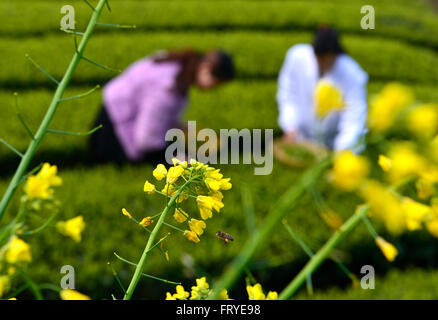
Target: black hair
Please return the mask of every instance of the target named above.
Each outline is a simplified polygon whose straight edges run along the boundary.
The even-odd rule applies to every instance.
[[[340,43],[339,36],[338,32],[334,29],[330,27],[326,26],[321,26],[316,32],[313,44],[313,48],[316,55],[320,55],[329,53],[336,54],[340,54],[345,52],[341,44]]]
[[[235,72],[233,60],[231,56],[227,53],[221,50],[215,50],[211,52],[213,59],[213,67],[212,72],[215,77],[222,81],[228,81],[234,79]]]

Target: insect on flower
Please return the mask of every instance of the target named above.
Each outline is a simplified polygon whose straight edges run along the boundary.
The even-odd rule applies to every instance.
[[[217,231],[216,234],[216,235],[219,239],[224,241],[225,245],[226,244],[230,241],[234,241],[234,238],[229,234],[221,231]]]

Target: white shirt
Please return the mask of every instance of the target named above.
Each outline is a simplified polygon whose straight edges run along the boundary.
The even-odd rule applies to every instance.
[[[277,100],[279,107],[279,125],[283,131],[294,131],[303,134],[312,139],[318,140],[318,132],[325,131],[329,126],[336,127],[327,129],[337,132],[334,138],[333,145],[333,150],[340,150],[349,149],[355,146],[359,139],[366,131],[367,103],[367,88],[368,74],[349,56],[345,54],[339,54],[332,69],[323,77],[339,87],[343,94],[346,108],[339,112],[333,112],[322,120],[318,120],[315,114],[314,89],[319,77],[319,67],[311,44],[298,44],[289,49],[279,75],[278,85]]]

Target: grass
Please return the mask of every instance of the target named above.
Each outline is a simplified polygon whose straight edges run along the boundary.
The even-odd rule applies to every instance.
[[[105,21],[138,24],[135,30],[104,29],[93,38],[85,55],[110,66],[122,69],[135,60],[160,48],[183,48],[191,45],[200,50],[221,46],[235,55],[239,79],[213,92],[192,91],[190,106],[184,118],[197,121],[198,127],[221,128],[277,128],[276,77],[287,49],[295,43],[311,41],[311,32],[318,22],[327,18],[342,30],[348,52],[370,73],[369,93],[376,93],[388,79],[409,82],[421,101],[438,101],[436,86],[438,79],[438,55],[434,50],[438,40],[431,36],[436,28],[436,18],[424,1],[415,2],[387,0],[369,3],[376,5],[378,26],[374,33],[358,31],[358,1],[337,0],[331,3],[316,1],[179,1],[112,1],[113,14],[105,16]],[[47,160],[59,166],[64,183],[56,192],[63,205],[62,220],[82,214],[87,224],[83,241],[77,244],[52,230],[30,239],[35,254],[31,274],[40,281],[58,283],[62,275],[58,272],[62,265],[70,264],[76,268],[77,288],[97,298],[109,298],[108,292],[122,295],[105,263],[110,260],[119,272],[123,282],[127,283],[133,271],[131,267],[124,265],[113,256],[114,251],[129,260],[137,261],[145,244],[145,232],[119,213],[123,206],[138,218],[160,211],[164,199],[144,195],[142,191],[144,180],[152,178],[150,164],[99,165],[91,164],[87,154],[87,138],[51,135],[44,141],[35,161]],[[18,90],[20,108],[31,129],[36,129],[53,93],[48,81],[24,59],[24,53],[28,53],[55,76],[60,77],[73,52],[73,42],[70,36],[58,31],[60,4],[50,1],[33,2],[21,0],[1,3],[0,62],[0,117],[7,120],[0,127],[0,136],[22,151],[26,147],[28,137],[16,118],[12,93]],[[186,241],[175,231],[166,243],[170,256],[168,264],[158,250],[152,254],[146,272],[171,280],[181,280],[190,287],[195,276],[207,275],[209,280],[221,274],[222,269],[241,249],[250,232],[246,223],[241,196],[242,188],[249,188],[254,199],[257,224],[262,226],[264,217],[282,193],[300,174],[300,170],[292,170],[275,161],[272,175],[254,177],[252,165],[220,166],[225,175],[232,177],[233,190],[225,194],[225,209],[208,222],[207,232],[198,245]],[[436,273],[426,268],[438,267],[436,242],[422,232],[392,240],[400,249],[400,257],[394,266],[386,262],[362,225],[341,245],[340,252],[345,262],[358,276],[361,264],[374,264],[378,277],[375,291],[347,289],[350,283],[334,264],[327,262],[315,276],[316,298],[435,298]],[[281,290],[306,261],[306,256],[281,227],[258,254],[251,266],[254,274],[268,290]],[[318,215],[310,196],[306,195],[287,221],[314,251],[323,244],[331,232]],[[77,131],[88,131],[101,104],[101,93],[97,92],[88,97],[63,104],[56,115],[53,128]],[[109,80],[114,74],[83,64],[75,75],[74,86],[69,89],[68,96],[87,91],[96,84]],[[318,184],[329,205],[344,218],[350,216],[359,200],[355,196],[334,192],[322,179]],[[162,299],[174,287],[145,278],[136,294],[141,297]],[[17,159],[9,150],[0,146],[0,193],[5,189]],[[213,236],[218,229],[233,234],[235,241],[227,247]],[[71,1],[76,6],[78,23],[84,23],[87,8],[78,1]],[[18,194],[7,213],[6,221],[16,213],[19,199]],[[244,290],[243,279],[231,296],[239,298]],[[192,203],[185,208],[191,212],[197,212]],[[308,298],[303,290],[298,298]],[[412,265],[416,270],[405,269]]]
[[[427,46],[438,47],[438,38],[429,36],[438,28],[438,22],[432,12],[424,10],[421,2],[417,5],[409,4],[409,11],[405,9],[399,2],[368,0],[367,5],[373,5],[376,12],[376,29],[364,33],[359,23],[363,15],[359,12],[362,5],[361,1],[340,2],[308,1],[215,1],[191,0],[189,1],[114,1],[113,10],[115,14],[107,12],[103,13],[102,21],[121,24],[135,24],[140,31],[161,30],[206,30],[210,31],[227,29],[272,30],[283,31],[314,30],[316,26],[322,22],[329,23],[344,32],[353,33],[369,36],[388,36]],[[59,10],[54,10],[54,1],[40,1],[36,3],[29,1],[21,1],[17,4],[6,2],[0,4],[0,18],[5,24],[0,33],[6,36],[25,36],[31,34],[38,35],[54,32],[59,24],[60,16]],[[84,2],[74,2],[76,16],[81,17],[88,15],[89,8]],[[84,28],[85,19],[77,19],[77,29]],[[102,27],[100,31],[115,31],[110,28]],[[37,15],[44,15],[45,19],[33,19]],[[61,3],[55,9],[61,8]],[[417,32],[411,32],[414,27]]]
[[[238,77],[248,79],[271,79],[276,78],[287,50],[293,44],[311,41],[311,33],[295,33],[249,32],[245,31],[204,33],[200,32],[156,32],[151,34],[128,31],[128,34],[105,34],[95,36],[85,51],[86,56],[108,66],[120,69],[124,68],[134,61],[154,52],[158,48],[181,49],[191,45],[195,48],[201,50],[218,47],[225,49],[235,56]],[[438,55],[431,49],[421,48],[395,40],[372,38],[365,41],[359,36],[345,36],[344,40],[347,51],[367,70],[372,80],[388,81],[394,79],[401,81],[417,83],[434,83],[438,81],[438,70],[429,66],[438,64]],[[10,39],[3,39],[0,46],[4,59],[0,60],[0,86],[12,88],[22,88],[41,85],[50,86],[50,80],[40,73],[23,57],[26,52],[57,79],[61,76],[74,50],[73,40],[70,35],[62,34],[57,36],[51,35],[40,38]],[[102,83],[113,77],[115,73],[100,69],[93,65],[85,63],[80,65],[72,81],[80,85]],[[52,43],[55,45],[47,47],[46,43]],[[416,68],[410,67],[415,63]],[[108,53],[102,55],[103,50]],[[116,46],[110,45],[117,42]]]

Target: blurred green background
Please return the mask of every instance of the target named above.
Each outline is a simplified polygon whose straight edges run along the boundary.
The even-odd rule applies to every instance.
[[[287,49],[294,44],[311,41],[315,29],[321,23],[327,23],[339,29],[347,51],[370,74],[369,93],[374,95],[387,82],[396,80],[410,85],[421,101],[438,101],[438,14],[433,1],[391,0],[370,1],[348,0],[321,1],[203,0],[110,0],[112,12],[104,11],[101,22],[137,25],[137,29],[120,29],[98,26],[85,52],[86,57],[115,68],[123,69],[133,62],[159,49],[195,48],[201,50],[220,47],[234,55],[238,79],[212,92],[191,91],[186,120],[197,120],[198,127],[221,128],[273,128],[277,130],[276,79]],[[34,161],[35,165],[44,160],[57,165],[64,183],[55,193],[62,202],[62,220],[83,214],[87,225],[82,242],[78,244],[51,229],[40,235],[26,239],[31,243],[34,257],[30,273],[36,281],[58,283],[62,276],[59,272],[62,265],[70,264],[76,269],[76,288],[94,298],[110,298],[111,292],[120,297],[121,293],[106,263],[111,260],[126,285],[134,269],[114,259],[113,251],[132,261],[139,260],[147,235],[119,212],[123,206],[138,218],[159,212],[164,204],[159,196],[145,196],[142,190],[144,180],[152,178],[152,165],[93,165],[87,162],[87,138],[66,136],[47,135]],[[66,4],[74,5],[78,30],[84,30],[90,15],[90,9],[83,1],[33,0],[2,0],[0,6],[0,136],[22,151],[30,141],[15,115],[13,92],[19,92],[19,105],[30,128],[36,130],[50,102],[54,89],[53,84],[24,58],[26,52],[56,78],[62,76],[74,52],[73,37],[59,30],[60,8]],[[221,275],[224,267],[239,253],[250,233],[242,204],[242,191],[245,187],[251,192],[259,225],[285,189],[292,185],[301,172],[275,162],[271,176],[254,176],[252,165],[221,165],[224,175],[232,178],[233,189],[225,194],[223,211],[208,222],[206,233],[197,245],[174,233],[166,242],[171,262],[166,261],[158,250],[152,254],[145,272],[171,280],[181,280],[189,289],[196,277],[207,276],[210,281]],[[331,262],[326,262],[313,278],[315,292],[312,297],[303,289],[297,296],[302,299],[325,298],[344,299],[438,299],[438,241],[423,232],[410,233],[396,239],[389,237],[379,225],[378,230],[396,245],[401,254],[393,264],[386,262],[364,227],[360,226],[340,246],[338,254],[349,268],[359,277],[361,265],[372,264],[377,272],[376,290],[353,289],[350,280]],[[259,252],[250,267],[253,275],[266,289],[280,291],[308,260],[281,225],[277,231]],[[332,233],[319,216],[310,196],[306,195],[288,217],[288,222],[313,250],[317,250]],[[98,92],[86,98],[64,103],[59,107],[52,125],[54,129],[85,131],[91,127],[100,107],[102,95]],[[98,84],[104,85],[114,74],[82,61],[65,96],[79,94]],[[323,196],[334,210],[344,217],[351,215],[359,200],[354,196],[336,192],[322,179],[317,183]],[[164,299],[166,291],[175,291],[173,286],[143,278],[134,298]],[[0,145],[0,194],[5,190],[19,159],[6,148]],[[375,6],[376,30],[362,30],[360,7],[366,4]],[[231,233],[236,240],[228,247],[214,237],[218,229]],[[10,221],[17,211],[21,190],[18,191],[2,223]],[[243,278],[229,296],[236,298],[245,298]],[[186,209],[194,211],[197,207],[189,205]]]

